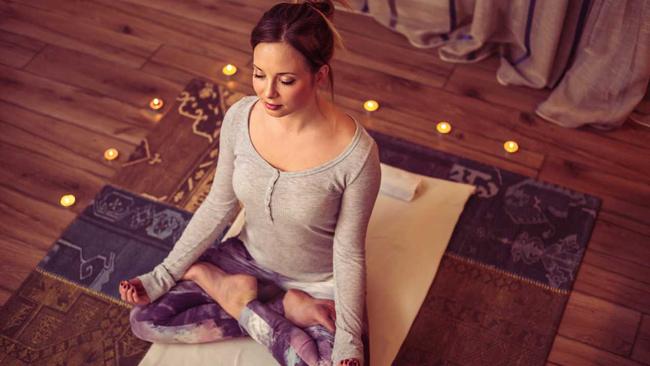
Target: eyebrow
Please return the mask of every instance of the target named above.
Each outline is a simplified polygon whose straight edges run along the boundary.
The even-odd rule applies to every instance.
[[[282,73],[277,73],[277,75],[285,75],[289,74],[292,75],[296,75],[295,73],[287,72],[280,72]],[[263,71],[262,69],[254,64],[253,65],[253,66],[261,71]]]

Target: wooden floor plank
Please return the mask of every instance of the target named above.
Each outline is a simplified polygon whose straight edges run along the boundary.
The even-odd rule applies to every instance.
[[[35,39],[4,31],[0,31],[0,64],[2,64],[16,68],[23,68],[46,44]]]
[[[101,179],[109,179],[115,172],[118,165],[114,163],[112,167],[103,162],[103,153],[99,151],[95,159],[85,157],[76,153],[65,145],[66,140],[54,141],[41,137],[29,131],[2,121],[0,121],[0,143],[10,144],[23,147],[31,153],[44,158],[48,158],[52,160],[68,166],[73,166],[77,169]]]
[[[164,78],[167,80],[185,85],[189,82],[194,78],[199,76],[191,72],[167,65],[163,63],[151,60],[142,67],[141,71]],[[210,78],[203,76],[203,78],[209,80],[216,81],[216,78]]]
[[[650,284],[650,267],[645,264],[640,264],[621,259],[595,250],[587,250],[583,259],[583,262],[599,269],[604,270],[643,284]]]
[[[0,230],[5,238],[10,238],[42,250],[48,250],[55,241],[76,216],[73,210],[42,201],[18,191],[13,187],[7,187],[12,182],[1,180],[8,183],[0,183],[0,212],[3,218],[0,222]]]
[[[562,336],[556,338],[549,356],[549,361],[564,366],[642,366],[639,363],[611,353]]]
[[[37,75],[81,88],[88,89],[137,108],[146,107],[152,98],[158,97],[171,103],[167,103],[168,108],[184,86],[169,81],[162,78],[135,70],[79,52],[54,46],[48,46],[37,56],[25,70]],[[166,109],[160,113],[166,113]]]
[[[0,66],[0,99],[34,111],[85,127],[91,128],[99,133],[114,136],[126,142],[137,144],[155,124],[146,108],[137,108],[104,96],[98,93],[60,83],[28,73],[5,67]]]
[[[126,0],[127,2],[139,5],[143,5],[154,9],[178,16],[226,29],[231,33],[239,33],[245,35],[249,35],[252,28],[251,24],[263,14],[261,10],[249,7],[244,3],[232,3],[232,6],[226,2],[215,2],[196,0],[187,0],[182,2],[171,0],[161,0],[153,2],[145,0]],[[237,12],[233,13],[233,6]]]
[[[28,276],[45,255],[46,251],[42,249],[35,248],[29,245],[20,242],[12,238],[0,237],[0,246],[3,250],[3,259],[0,263],[0,288],[7,289],[14,291],[18,289],[20,285]]]
[[[650,284],[637,281],[632,278],[621,275],[610,271],[606,268],[597,267],[589,263],[582,262],[574,285],[574,289],[584,293],[642,313],[650,313]]]
[[[487,69],[483,67],[479,67],[474,64],[461,64],[456,66],[445,85],[444,89],[448,90],[460,95],[465,95],[480,100],[505,106],[522,111],[532,111],[536,109],[537,105],[546,99],[550,93],[550,90],[544,89],[535,89],[518,86],[504,86],[498,83],[496,77],[496,73],[497,69]]]
[[[166,45],[172,45],[201,55],[212,56],[221,55],[220,48],[227,48],[234,56],[238,63],[246,62],[250,57],[249,32],[240,33],[226,27],[226,23],[221,23],[220,19],[224,17],[229,18],[231,14],[218,12],[209,18],[209,22],[205,22],[195,17],[185,17],[182,13],[178,13],[171,9],[144,1],[139,3],[131,2],[116,2],[108,0],[95,0],[95,2],[102,6],[101,12],[113,17],[121,13],[120,17],[132,30],[134,35],[148,39],[162,40]],[[252,24],[253,20],[249,18],[248,22]],[[112,13],[117,10],[117,14]]]
[[[19,147],[5,142],[0,145],[0,155],[6,158],[0,160],[0,182],[21,182],[14,187],[18,191],[52,205],[57,205],[64,194],[74,194],[76,198],[76,204],[69,209],[79,214],[92,199],[104,184],[106,180],[75,167],[71,164],[61,162],[29,150],[25,147]]]
[[[221,56],[223,48],[229,48],[237,63],[247,62],[250,57],[247,35],[241,34],[232,34],[227,28],[218,28],[212,25],[181,17],[146,6],[105,0],[76,2],[61,2],[54,0],[29,0],[29,4],[66,17],[80,19],[88,18],[90,24],[112,32],[123,33],[135,38],[148,42],[169,44],[193,53],[208,56]],[[216,38],[212,35],[221,32],[231,34],[230,38]]]
[[[632,218],[616,214],[608,210],[602,210],[599,214],[599,220],[607,222],[618,226],[625,229],[639,234],[646,237],[650,237],[650,224],[645,224],[641,221],[635,218]]]
[[[635,346],[632,355],[632,359],[650,365],[650,315],[645,314],[638,332]]]
[[[134,149],[134,145],[111,136],[94,132],[86,128],[54,118],[40,114],[13,104],[0,101],[0,121],[11,125],[36,136],[41,139],[61,146],[61,149],[68,150],[80,157],[99,162],[111,172],[103,174],[110,177],[118,167],[118,162],[125,162]],[[104,151],[111,147],[117,149],[121,154],[115,162],[106,162],[103,158]],[[33,144],[27,144],[31,149],[40,147]]]
[[[134,68],[140,67],[155,50],[159,47],[160,43],[145,41],[126,34],[110,31],[93,26],[73,18],[64,17],[49,11],[19,3],[5,2],[0,5],[0,10],[6,14],[0,18],[0,29],[36,39],[62,47],[74,49]]]
[[[593,231],[589,245],[589,248],[606,255],[610,258],[617,258],[643,266],[650,268],[650,263],[648,260],[650,257],[650,247],[647,236],[625,229],[617,225],[605,221],[599,220]],[[650,276],[647,281],[650,282]]]
[[[641,313],[611,303],[579,292],[573,292],[570,297],[562,319],[558,334],[607,351],[626,357],[630,355],[633,347],[638,326],[641,319]]]

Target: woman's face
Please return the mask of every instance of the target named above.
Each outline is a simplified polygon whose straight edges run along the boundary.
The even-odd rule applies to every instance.
[[[257,95],[261,100],[267,113],[274,117],[282,117],[303,108],[313,101],[318,85],[323,78],[324,67],[314,76],[309,70],[301,54],[286,42],[275,42],[271,43],[261,42],[253,49],[253,87]]]

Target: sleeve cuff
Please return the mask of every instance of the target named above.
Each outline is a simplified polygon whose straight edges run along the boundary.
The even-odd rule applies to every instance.
[[[355,340],[348,332],[348,341],[345,340],[346,337],[341,337],[340,334],[337,340],[336,333],[335,334],[335,340],[333,349],[332,354],[332,358],[333,366],[338,366],[341,361],[347,359],[358,359],[361,365],[365,365],[364,352],[364,345],[361,339]]]
[[[141,281],[146,292],[151,302],[153,302],[166,293],[176,284],[176,282],[169,272],[161,264],[157,266],[150,272],[137,277]]]

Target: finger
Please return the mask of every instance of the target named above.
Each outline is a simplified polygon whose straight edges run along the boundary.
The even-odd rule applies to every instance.
[[[119,289],[120,296],[123,301],[127,300],[126,299],[126,290],[124,285],[122,284],[120,284]]]
[[[129,294],[130,288],[127,286],[126,285],[125,292],[125,300],[126,302],[130,302],[129,298]]]
[[[135,302],[133,296],[133,295],[135,291],[133,286],[129,286],[129,288],[127,292],[127,298],[128,302],[133,303]]]

